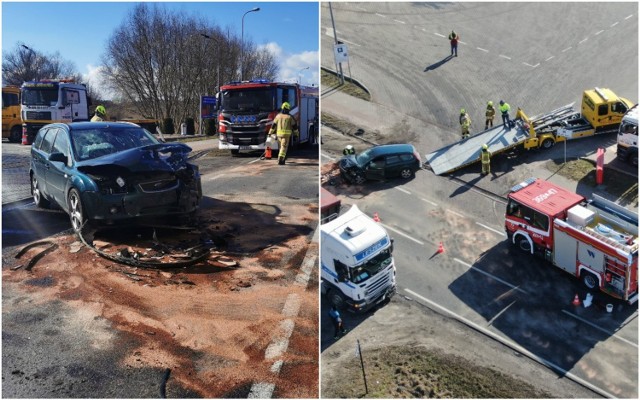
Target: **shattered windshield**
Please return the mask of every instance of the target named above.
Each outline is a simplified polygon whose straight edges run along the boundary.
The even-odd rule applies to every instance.
[[[55,86],[51,88],[24,88],[22,91],[22,104],[32,106],[36,105],[45,106],[55,106],[58,102],[58,90]]]
[[[273,111],[276,107],[274,103],[275,93],[274,88],[255,88],[253,89],[249,89],[227,90],[222,93],[222,104],[221,102],[222,111],[245,111],[249,112],[266,111]]]
[[[116,128],[111,127],[108,129],[91,129],[75,130],[71,131],[71,138],[74,155],[76,160],[83,161],[92,159],[130,149],[159,143],[155,138],[144,129],[136,127]]]
[[[356,155],[356,161],[358,165],[363,166],[367,164],[372,158],[371,153],[371,149],[368,149],[363,152]]]
[[[351,274],[351,281],[354,283],[360,283],[368,279],[390,265],[392,261],[392,258],[390,248],[387,248],[374,257],[370,259],[364,264],[352,269]]]

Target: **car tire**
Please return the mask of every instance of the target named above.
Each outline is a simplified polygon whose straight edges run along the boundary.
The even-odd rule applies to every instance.
[[[586,288],[590,290],[597,289],[599,285],[597,277],[593,274],[587,271],[583,271],[580,276],[581,279],[583,284]]]
[[[34,173],[31,178],[31,191],[34,202],[37,207],[42,208],[48,208],[50,204],[48,200],[45,199],[44,195],[40,189],[38,180]]]
[[[21,142],[22,132],[22,127],[20,126],[15,126],[10,130],[9,142],[14,143],[19,143]]]
[[[547,150],[553,147],[555,143],[553,139],[547,138],[541,144],[541,148]]]
[[[415,172],[412,169],[408,168],[403,168],[400,172],[400,177],[404,179],[409,179],[414,177],[415,176]]]
[[[73,187],[69,193],[67,202],[68,206],[68,212],[72,226],[75,232],[79,232],[85,223],[87,219],[83,208],[82,202],[79,191]]]
[[[354,178],[354,183],[360,185],[365,183],[366,181],[366,180],[365,176],[361,173],[357,173]]]

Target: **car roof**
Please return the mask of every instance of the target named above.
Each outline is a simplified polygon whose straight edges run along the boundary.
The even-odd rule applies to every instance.
[[[138,125],[128,122],[104,121],[102,122],[84,122],[62,123],[55,123],[46,125],[42,128],[52,127],[56,127],[67,126],[70,130],[83,129],[96,129],[110,127],[117,127],[121,128],[130,127],[139,127]]]
[[[375,146],[369,149],[372,155],[376,156],[381,155],[406,152],[410,153],[414,151],[414,147],[410,144],[391,144],[389,145],[383,145]]]

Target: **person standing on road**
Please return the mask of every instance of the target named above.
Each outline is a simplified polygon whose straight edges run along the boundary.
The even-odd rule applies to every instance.
[[[290,105],[288,102],[284,102],[281,107],[281,111],[274,119],[269,134],[271,135],[276,133],[279,144],[278,165],[284,165],[288,148],[292,133],[296,136],[298,135],[298,129],[296,120],[289,113],[290,109]]]
[[[491,154],[488,150],[488,146],[487,144],[483,144],[482,146],[481,155],[482,171],[482,175],[486,175],[490,173],[490,160]]]
[[[453,29],[448,38],[450,40],[451,48],[451,56],[454,56],[454,51],[455,53],[455,57],[457,57],[457,49],[459,37]]]
[[[459,121],[461,126],[461,130],[462,138],[463,140],[467,138],[469,135],[469,131],[471,123],[471,120],[468,114],[464,108],[463,107],[460,111]]]
[[[496,111],[493,105],[493,101],[488,101],[485,116],[486,114],[485,130],[489,129],[489,127],[493,128],[493,120],[495,116]]]
[[[509,104],[505,102],[502,100],[500,100],[500,108],[499,106],[502,116],[503,123],[504,125],[504,129],[507,130],[511,128],[510,125],[510,121],[509,114],[510,108]]]
[[[91,118],[91,122],[98,122],[106,120],[106,110],[104,106],[102,105],[98,105],[95,110],[94,116]]]
[[[335,305],[332,305],[329,311],[329,316],[331,317],[334,327],[334,339],[336,340],[346,333],[340,314]]]

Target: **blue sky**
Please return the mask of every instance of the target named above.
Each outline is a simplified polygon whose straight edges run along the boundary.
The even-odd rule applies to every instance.
[[[47,54],[59,52],[62,58],[74,63],[77,70],[95,84],[101,57],[107,42],[116,28],[124,21],[137,2],[14,2],[2,1],[2,52],[13,51],[18,42],[22,42],[37,51]],[[244,37],[259,46],[266,46],[279,57],[280,63],[280,80],[297,80],[301,77],[304,85],[319,84],[319,9],[318,2],[157,2],[169,10],[181,11],[191,16],[202,16],[210,23],[240,36],[243,13],[259,6],[261,11],[248,13],[244,18]]]

